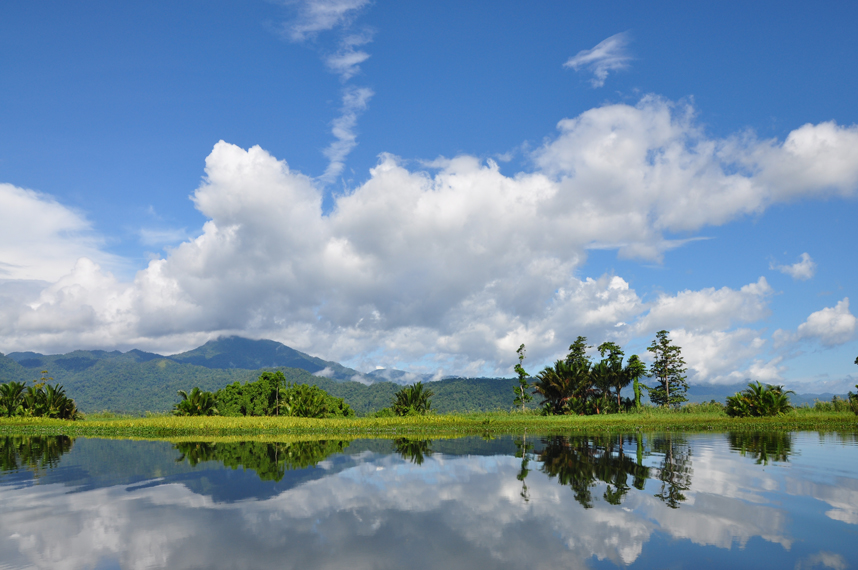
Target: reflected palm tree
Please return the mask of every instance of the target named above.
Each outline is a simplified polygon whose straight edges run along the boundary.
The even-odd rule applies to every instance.
[[[542,440],[545,446],[538,456],[542,464],[542,471],[552,478],[556,477],[559,483],[570,487],[575,494],[575,498],[585,509],[594,506],[591,488],[600,481],[606,483],[608,487],[603,497],[609,504],[620,505],[630,488],[627,477],[633,477],[635,487],[642,488],[644,483],[649,476],[649,469],[625,454],[623,436],[611,436],[553,437]]]
[[[226,467],[234,469],[249,469],[255,471],[261,480],[279,482],[284,476],[286,471],[312,468],[331,455],[342,452],[349,442],[334,440],[315,440],[288,443],[278,442],[222,442],[218,443],[190,442],[177,443],[173,446],[182,454],[177,461],[187,461],[192,467],[204,461],[219,461]]]
[[[393,440],[394,450],[404,459],[421,466],[426,457],[432,454],[431,444],[433,440],[421,439],[400,438]]]
[[[769,461],[780,462],[787,462],[791,454],[792,440],[792,434],[788,432],[770,432],[764,433],[730,432],[729,437],[729,443],[731,450],[739,452],[743,456],[755,458],[756,464],[768,465]]]
[[[62,455],[69,452],[73,446],[74,440],[67,436],[2,436],[0,440],[0,474],[7,472],[15,472],[24,469],[32,471],[36,477],[42,476],[46,470],[57,467]]]
[[[663,459],[657,471],[657,477],[662,483],[660,490],[655,496],[671,508],[678,508],[686,498],[683,492],[689,490],[691,485],[691,477],[693,472],[691,468],[691,448],[689,444],[684,438],[669,433],[653,440],[653,451],[663,453]]]

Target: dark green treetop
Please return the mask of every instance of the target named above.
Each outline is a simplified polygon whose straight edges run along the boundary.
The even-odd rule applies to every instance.
[[[681,355],[681,347],[672,344],[667,330],[662,330],[656,333],[656,338],[646,350],[653,353],[653,361],[651,365],[649,375],[655,379],[657,383],[654,387],[647,387],[652,403],[659,406],[677,406],[683,402],[687,401],[685,394],[688,388],[685,373],[685,362]]]

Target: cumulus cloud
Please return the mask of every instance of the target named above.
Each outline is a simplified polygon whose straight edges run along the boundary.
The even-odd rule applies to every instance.
[[[44,285],[0,299],[0,341],[6,350],[62,350],[85,346],[180,351],[223,333],[265,337],[365,370],[415,361],[414,373],[509,374],[517,346],[527,343],[530,362],[544,362],[560,355],[576,335],[625,341],[650,335],[661,328],[686,331],[689,348],[702,356],[695,373],[702,379],[727,377],[734,361],[703,357],[724,342],[732,354],[753,357],[763,338],[748,325],[767,316],[771,289],[764,278],[743,287],[681,291],[646,302],[621,275],[579,275],[590,247],[614,248],[622,255],[657,261],[676,232],[692,233],[800,196],[855,195],[858,177],[858,146],[850,142],[857,127],[801,126],[807,156],[854,155],[852,170],[804,177],[805,187],[782,191],[779,170],[794,163],[772,157],[795,152],[791,144],[757,140],[746,134],[719,140],[707,137],[697,125],[693,108],[648,96],[636,105],[607,105],[559,122],[559,133],[534,152],[532,170],[504,175],[496,163],[465,156],[436,161],[426,170],[411,170],[393,155],[382,155],[365,183],[337,199],[331,212],[323,216],[320,184],[257,146],[246,150],[220,141],[206,159],[206,179],[193,195],[194,205],[208,219],[198,236],[178,245],[127,282],[119,282],[88,248],[78,244],[75,251],[87,260]],[[799,333],[833,345],[852,334],[855,323],[846,303],[810,319]],[[757,365],[761,378],[779,367],[764,358]],[[815,138],[806,134],[818,128],[828,135]],[[366,97],[355,93],[354,106],[365,104]],[[757,155],[762,162],[747,166],[747,157]],[[14,217],[8,209],[0,211],[3,220]],[[33,250],[48,249],[58,238]],[[806,145],[820,140],[816,152]]]
[[[632,58],[627,49],[629,41],[629,35],[626,31],[614,35],[604,40],[591,49],[581,51],[571,57],[562,66],[576,70],[585,69],[591,72],[594,76],[590,81],[594,88],[602,87],[610,72],[625,69],[629,66],[629,62]]]
[[[90,223],[83,214],[61,204],[51,197],[41,193],[7,184],[0,183],[0,259],[0,279],[54,281],[70,271],[79,257],[84,256],[109,264],[119,263],[117,259],[102,250],[103,242],[93,231]]]
[[[856,318],[849,310],[849,298],[844,298],[833,307],[827,307],[811,314],[797,329],[797,338],[802,339],[814,339],[828,346],[834,346],[846,343],[853,338],[856,328]]]
[[[799,280],[808,280],[814,276],[816,269],[816,264],[807,252],[801,254],[799,261],[791,265],[780,265],[776,264],[772,261],[770,264],[770,269],[779,271],[790,276],[794,279]]]

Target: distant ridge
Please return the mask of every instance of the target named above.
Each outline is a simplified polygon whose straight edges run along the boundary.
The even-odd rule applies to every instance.
[[[164,357],[175,362],[195,365],[213,369],[236,369],[255,370],[263,368],[272,368],[285,367],[301,369],[317,375],[340,381],[361,380],[366,381],[360,372],[343,366],[337,362],[327,361],[309,355],[272,340],[253,340],[238,336],[227,336],[210,341],[195,349],[180,354]]]
[[[409,385],[418,382],[432,382],[436,375],[430,374],[425,374],[415,373],[394,369],[377,369],[365,375],[370,378],[375,382],[389,382],[401,385]]]

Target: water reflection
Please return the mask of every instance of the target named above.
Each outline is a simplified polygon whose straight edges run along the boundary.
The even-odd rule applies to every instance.
[[[743,456],[754,458],[757,464],[767,465],[771,462],[785,462],[789,460],[792,447],[792,434],[788,432],[772,432],[766,433],[750,432],[730,432],[729,437],[730,448],[738,452]]]
[[[71,450],[74,440],[66,436],[0,436],[0,474],[9,472],[13,473],[25,469],[30,471],[36,476],[44,474],[47,470],[58,466],[61,456]]]
[[[196,442],[186,442],[175,444],[175,449],[181,453],[176,462],[186,461],[193,467],[203,462],[216,461],[231,469],[242,469],[255,471],[261,481],[281,481],[287,470],[299,470],[314,467],[331,455],[341,453],[348,446],[348,442],[337,440],[310,440],[285,443],[279,442],[228,442],[218,443]]]
[[[858,527],[858,446],[853,439],[790,433],[788,452],[776,454],[777,442],[722,434],[633,434],[566,437],[505,436],[487,442],[479,438],[280,442],[147,443],[80,439],[35,465],[53,475],[25,487],[0,476],[0,568],[297,568],[336,567],[485,568],[628,566],[733,567],[845,568],[848,561],[858,560],[858,545],[851,538]],[[32,474],[21,457],[45,457],[44,452],[16,450],[61,449],[65,444],[0,437],[3,458],[14,450],[16,461],[2,466]],[[83,472],[114,458],[125,480],[137,471],[149,474],[146,482],[82,486]],[[835,458],[841,471],[818,468],[828,456]],[[758,466],[762,447],[770,464]]]

